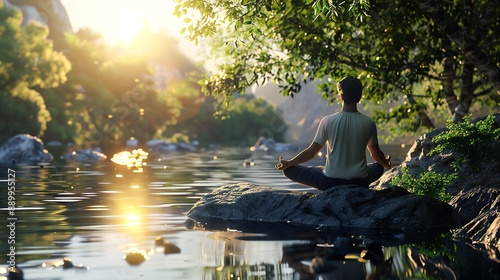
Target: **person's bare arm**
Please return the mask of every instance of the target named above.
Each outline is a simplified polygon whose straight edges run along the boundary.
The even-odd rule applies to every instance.
[[[377,142],[376,144],[370,145],[367,146],[372,158],[376,161],[382,165],[386,168],[391,168],[392,163],[391,163],[390,159],[390,155],[389,155],[386,157],[382,150],[380,148]]]
[[[283,170],[291,166],[297,165],[308,161],[314,158],[321,149],[323,146],[315,142],[312,142],[310,146],[298,153],[296,156],[289,160],[285,160],[281,157],[279,158],[279,162],[276,166],[275,165],[276,169]]]

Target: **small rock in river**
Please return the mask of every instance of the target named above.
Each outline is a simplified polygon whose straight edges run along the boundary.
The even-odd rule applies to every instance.
[[[164,246],[164,242],[165,242],[163,237],[159,236],[158,235],[155,239],[155,246]]]
[[[63,263],[62,267],[65,269],[69,268],[73,268],[74,266],[70,258],[66,257],[63,259]]]
[[[131,265],[138,265],[145,261],[145,260],[149,259],[149,257],[146,253],[145,251],[136,249],[127,253],[126,257],[125,255],[125,260]]]
[[[179,247],[174,244],[173,244],[170,242],[166,242],[164,245],[164,254],[169,254],[180,253],[181,251]]]
[[[11,267],[7,270],[9,271],[8,280],[24,280],[24,275],[23,271],[16,266],[12,267]]]

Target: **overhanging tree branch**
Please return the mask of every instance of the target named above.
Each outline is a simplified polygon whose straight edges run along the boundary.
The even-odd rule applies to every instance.
[[[449,16],[437,2],[433,0],[414,0],[422,10],[425,16],[432,20],[460,49],[469,60],[483,75],[487,76],[497,93],[500,94],[500,69],[488,55],[480,49],[477,43],[477,38],[473,38],[473,34],[469,34],[463,30],[460,26],[452,21]]]

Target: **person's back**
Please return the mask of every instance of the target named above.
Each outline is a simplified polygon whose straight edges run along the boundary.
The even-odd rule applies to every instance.
[[[375,123],[368,117],[358,112],[340,112],[326,117],[325,117],[319,127],[315,140],[313,141],[323,146],[328,142],[327,153],[327,159],[324,173],[327,177],[345,179],[362,178],[368,176],[368,172],[366,156],[366,146],[377,141]],[[320,133],[319,129],[325,129],[324,133]],[[324,135],[328,138],[324,140]]]
[[[333,186],[354,184],[368,187],[370,183],[379,178],[384,173],[384,168],[391,168],[390,155],[387,159],[380,149],[378,143],[376,125],[372,120],[357,110],[357,104],[361,99],[363,87],[359,79],[352,77],[345,77],[337,85],[342,103],[342,111],[338,113],[323,118],[319,125],[316,135],[310,146],[300,152],[290,160],[286,160],[280,157],[276,168],[283,171],[284,175],[292,180],[321,190],[325,190]],[[327,159],[325,168],[305,166],[300,164],[315,157],[325,144],[328,144]],[[376,162],[367,165],[366,152],[367,147]]]

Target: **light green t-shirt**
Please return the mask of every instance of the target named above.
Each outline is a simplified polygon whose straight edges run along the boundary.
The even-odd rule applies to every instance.
[[[368,176],[368,172],[366,156],[366,145],[377,144],[377,134],[375,122],[368,117],[358,112],[340,112],[335,114],[324,117],[320,122],[316,135],[313,141],[323,146],[327,143],[327,156],[325,169],[323,171],[326,176],[334,178],[345,179],[364,178]]]

